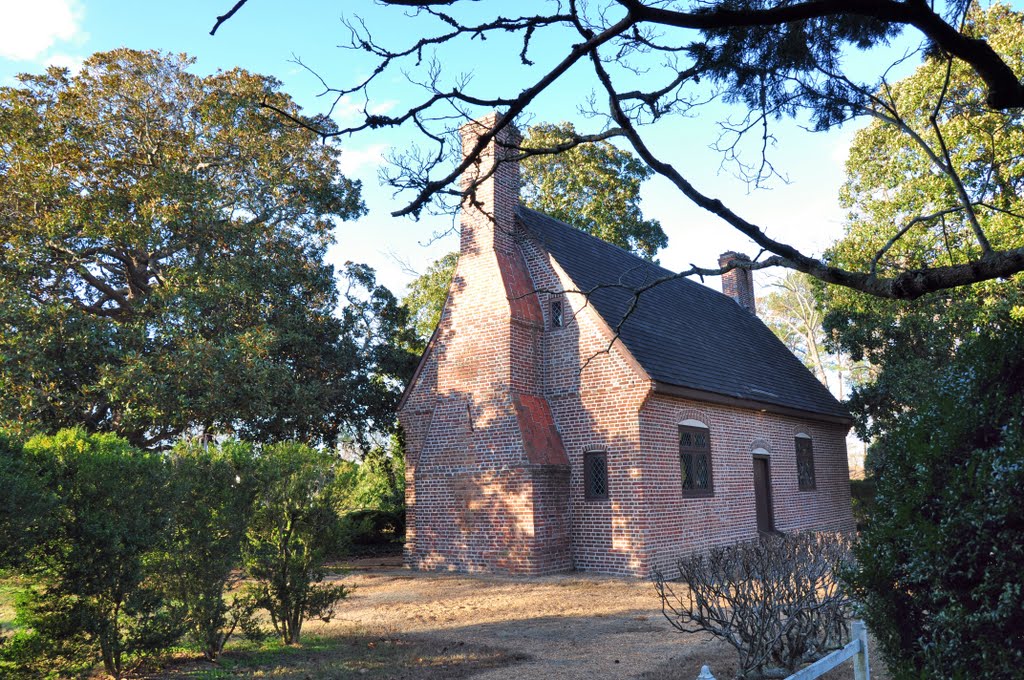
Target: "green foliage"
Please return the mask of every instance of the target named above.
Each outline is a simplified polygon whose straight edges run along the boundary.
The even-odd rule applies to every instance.
[[[1024,400],[1024,323],[1006,318],[960,348],[957,362],[933,371],[919,401],[876,443],[877,504],[857,551],[860,568],[850,578],[893,678],[947,677],[952,678],[1002,678],[1024,663],[1024,583],[1020,567],[1024,560]]]
[[[365,455],[360,465],[351,497],[352,507],[362,509],[375,509],[385,511],[404,511],[405,503],[405,471],[404,444],[402,431],[393,433],[386,445],[377,446]]]
[[[521,161],[523,203],[527,206],[561,220],[581,230],[647,259],[653,259],[659,250],[667,245],[667,238],[657,220],[645,220],[640,209],[640,185],[654,172],[630,153],[604,141],[580,144],[562,153],[528,156]],[[402,302],[412,316],[416,334],[424,344],[429,339],[439,322],[458,260],[458,252],[451,252],[432,263],[424,273],[412,281]],[[570,142],[576,134],[572,123],[564,122],[560,124],[542,124],[529,127],[523,143],[524,148],[543,149],[557,148]]]
[[[373,447],[376,439],[393,432],[396,425],[396,409],[403,389],[415,370],[422,347],[410,320],[410,312],[387,288],[376,283],[375,271],[366,265],[346,262],[341,279],[346,285],[342,318],[343,344],[349,356],[346,363],[352,371],[345,379],[346,392],[341,406],[344,424],[343,433],[355,443],[364,455]]]
[[[877,505],[876,496],[876,482],[874,478],[850,479],[852,511],[858,532],[863,531],[868,525]]]
[[[241,545],[258,490],[255,453],[251,445],[231,441],[209,446],[197,440],[186,440],[176,445],[170,454],[172,530],[160,567],[166,593],[181,605],[181,614],[190,634],[209,660],[217,660],[231,635],[250,612],[246,599],[228,593],[240,580]]]
[[[193,76],[189,57],[120,49],[90,56],[77,76],[55,67],[40,75],[22,75],[19,87],[0,87],[0,251],[0,421],[25,431],[48,431],[81,424],[91,431],[115,431],[141,447],[160,447],[188,430],[235,432],[246,439],[332,441],[354,410],[351,376],[357,373],[359,353],[333,314],[339,299],[332,268],[322,262],[336,218],[347,219],[363,213],[358,184],[338,175],[339,148],[261,106],[266,103],[301,119],[301,112],[276,80],[237,69],[205,77]]]
[[[0,430],[0,568],[21,566],[28,551],[48,530],[51,517],[58,500],[44,484],[34,467],[24,456],[22,441]]]
[[[892,674],[897,678],[942,677],[1001,677],[1024,661],[1021,566],[1024,561],[1022,502],[1024,451],[1021,438],[1024,278],[1020,276],[926,296],[910,303],[888,302],[835,287],[817,289],[827,311],[825,324],[841,348],[878,368],[874,381],[857,389],[850,401],[861,435],[874,439],[867,466],[877,485],[876,501],[857,551],[860,568],[849,576]],[[841,196],[851,210],[846,237],[826,254],[837,265],[866,267],[902,229],[907,232],[874,262],[879,274],[960,264],[981,251],[952,173],[942,172],[921,146],[888,125],[873,124],[856,135],[847,166],[848,179]],[[946,85],[947,61],[935,56],[884,94],[897,109],[902,123],[932,149],[945,148],[979,223],[996,249],[1024,247],[1017,216],[1024,211],[1024,111],[996,115],[985,105],[985,91],[975,74],[954,61]],[[1016,69],[1024,67],[1022,15],[999,5],[971,12],[965,31],[983,38]],[[934,216],[914,223],[916,215]]]
[[[347,538],[354,548],[376,548],[400,543],[405,531],[405,518],[404,509],[397,511],[391,510],[365,509],[351,512],[346,515],[343,520],[343,525]]]
[[[51,671],[63,673],[85,670],[101,659],[106,673],[120,678],[134,658],[165,649],[182,633],[154,578],[152,554],[166,538],[169,520],[166,484],[168,469],[162,457],[130,447],[124,440],[110,434],[88,434],[79,428],[31,439],[25,446],[26,468],[41,479],[43,487],[59,501],[47,521],[45,533],[37,534],[26,556],[25,571],[33,581],[18,606],[19,623],[23,628],[5,650],[5,657],[34,672]]]
[[[880,370],[874,381],[855,391],[850,402],[862,438],[870,438],[896,425],[905,411],[929,396],[927,376],[936,368],[955,360],[962,343],[1007,314],[1024,312],[1024,278],[1016,276],[1006,281],[988,281],[963,289],[939,292],[911,302],[887,301],[834,286],[817,290],[826,312],[825,325],[831,339],[855,360],[865,360]],[[937,172],[933,159],[892,125],[877,122],[858,132],[851,147],[841,199],[850,209],[846,236],[826,253],[827,260],[844,267],[870,267],[872,257],[903,228],[910,229],[876,261],[879,276],[913,268],[930,268],[959,264],[979,254],[977,241],[949,173]],[[952,66],[947,98],[936,108],[946,78],[946,61],[932,57],[910,77],[891,85],[890,95],[906,126],[935,149],[941,146],[931,120],[933,112],[954,167],[972,201],[976,218],[995,248],[1018,248],[1024,246],[1018,215],[1024,214],[1024,110],[998,115],[985,106],[985,89],[973,72],[957,61]],[[972,14],[966,30],[972,35],[982,36],[1016,69],[1024,68],[1024,34],[1020,30],[1022,15],[999,5]],[[936,215],[931,219],[911,224],[917,215]]]
[[[458,252],[450,252],[432,263],[424,273],[409,283],[406,295],[401,302],[407,308],[412,316],[415,332],[422,342],[428,341],[439,323],[443,309],[455,271],[458,260]]]
[[[243,562],[246,573],[257,582],[246,587],[254,603],[268,612],[275,631],[285,645],[299,642],[303,623],[310,617],[330,620],[337,605],[350,591],[341,584],[321,584],[325,577],[324,560],[341,539],[341,528],[336,506],[334,481],[337,459],[327,453],[294,443],[282,443],[266,447],[259,459],[259,500],[251,515],[243,546]]]
[[[561,153],[529,156],[522,160],[523,200],[525,205],[563,221],[583,231],[648,259],[653,259],[659,250],[667,245],[667,238],[658,221],[644,219],[640,207],[640,185],[655,172],[633,155],[607,142],[601,141],[578,145]],[[559,124],[540,124],[529,127],[523,143],[523,148],[546,149],[556,148],[573,140],[577,133],[571,123],[563,122]]]

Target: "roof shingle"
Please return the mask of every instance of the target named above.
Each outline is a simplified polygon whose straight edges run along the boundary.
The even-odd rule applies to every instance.
[[[730,398],[758,402],[841,419],[850,419],[850,414],[761,321],[730,298],[707,287],[684,278],[670,279],[641,293],[631,313],[637,287],[670,276],[674,273],[548,216],[521,206],[516,213],[529,235],[548,252],[583,292],[588,292],[590,302],[652,379],[664,384],[722,395]]]

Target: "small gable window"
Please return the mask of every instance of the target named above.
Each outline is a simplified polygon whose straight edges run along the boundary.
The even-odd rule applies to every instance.
[[[696,421],[684,421],[679,428],[680,469],[682,484],[682,493],[684,497],[690,497],[709,496],[713,494],[712,463],[710,444],[710,430],[704,425]]]
[[[585,498],[589,501],[599,501],[608,499],[608,485],[607,454],[603,452],[586,452],[584,456],[584,470]]]
[[[802,433],[795,437],[796,462],[797,466],[798,484],[800,490],[815,490],[816,486],[812,439],[807,435]]]
[[[558,328],[562,327],[564,322],[563,315],[563,304],[561,300],[553,300],[551,303],[551,324],[553,328]]]

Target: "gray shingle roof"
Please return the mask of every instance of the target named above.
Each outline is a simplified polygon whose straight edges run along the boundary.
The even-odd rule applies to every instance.
[[[569,275],[580,291],[590,291],[589,301],[612,329],[618,328],[620,339],[649,376],[659,383],[848,420],[850,414],[761,321],[730,298],[703,285],[684,279],[676,279],[656,285],[641,295],[633,312],[623,321],[634,298],[633,289],[673,273],[535,210],[520,207],[517,213],[523,226]]]

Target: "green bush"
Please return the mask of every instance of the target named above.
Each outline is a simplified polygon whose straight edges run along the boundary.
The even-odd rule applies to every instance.
[[[400,433],[392,436],[386,446],[375,447],[366,454],[358,468],[354,487],[350,500],[354,509],[373,509],[404,514],[405,471],[403,441]]]
[[[31,439],[25,446],[23,473],[57,500],[26,552],[22,567],[33,582],[18,604],[18,622],[24,627],[4,649],[5,659],[37,677],[48,672],[63,674],[82,672],[101,660],[106,673],[119,679],[133,660],[168,648],[182,632],[160,589],[152,555],[167,537],[167,466],[160,456],[135,449],[114,435],[97,435],[74,429]]]
[[[246,598],[227,594],[240,580],[241,546],[258,489],[255,452],[251,445],[239,442],[227,442],[215,445],[207,445],[197,441],[182,441],[170,453],[171,470],[172,528],[162,567],[166,591],[170,597],[181,604],[183,621],[208,660],[217,660],[231,635],[250,612]]]
[[[1024,326],[1007,318],[959,348],[956,361],[933,376],[925,398],[899,418],[895,426],[876,445],[877,504],[856,551],[860,567],[849,579],[893,677],[1004,678],[1024,665],[1024,443]]]
[[[295,443],[283,443],[265,447],[258,462],[259,497],[250,519],[243,547],[243,562],[245,570],[256,582],[247,589],[255,604],[268,612],[275,631],[285,645],[299,642],[303,623],[310,617],[330,620],[337,605],[350,592],[344,585],[322,585],[326,573],[324,562],[341,540],[341,524],[337,509],[335,474],[339,461],[330,454]]]
[[[873,514],[876,504],[876,481],[872,478],[864,479],[850,479],[852,509],[857,531],[864,531]]]
[[[26,458],[21,440],[0,430],[0,568],[16,567],[23,563],[28,551],[47,530],[48,524],[58,499],[44,485],[40,476]]]
[[[349,512],[343,519],[342,525],[344,533],[349,541],[355,546],[381,546],[399,543],[404,539],[405,527],[405,511],[394,511],[370,509]]]

